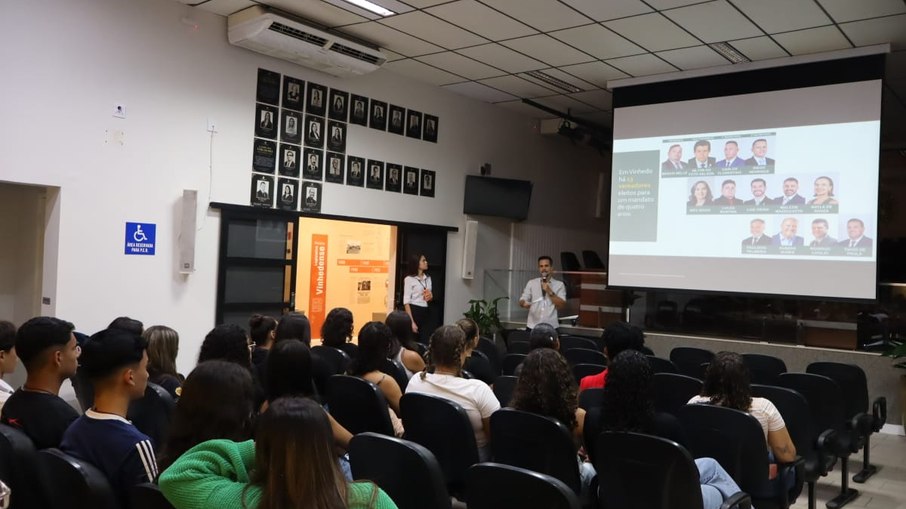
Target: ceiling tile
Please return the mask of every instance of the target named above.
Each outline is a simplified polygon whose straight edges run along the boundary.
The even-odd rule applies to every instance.
[[[558,79],[566,82],[574,86],[583,90],[590,90],[595,88],[594,84],[585,81],[573,75],[567,73],[557,68],[542,69],[541,72]]]
[[[496,43],[461,49],[457,52],[511,73],[515,73],[544,68],[547,65]]]
[[[218,14],[218,15],[227,16],[251,6],[257,5],[257,3],[251,0],[213,0],[197,6],[199,9]],[[194,4],[198,2],[186,2],[190,4]]]
[[[475,80],[503,75],[505,72],[494,68],[464,56],[451,52],[446,52],[418,57],[418,60],[436,67],[470,79]]]
[[[664,50],[699,45],[700,41],[659,13],[643,15],[606,22],[604,25],[628,39],[650,51],[660,51]]]
[[[550,37],[544,34],[501,42],[506,46],[544,62],[551,66],[559,66],[579,63],[593,60],[593,58]]]
[[[659,10],[671,9],[701,2],[703,0],[648,0],[649,4],[656,9]]]
[[[518,98],[511,95],[489,87],[476,82],[466,82],[462,83],[443,86],[444,89],[482,101],[494,103],[504,101],[514,100]]]
[[[838,23],[868,18],[906,13],[906,4],[901,0],[859,0],[858,2],[850,0],[818,0],[825,9],[833,18]]]
[[[403,0],[403,2],[413,7],[418,8],[425,8],[436,5],[448,2],[450,0]]]
[[[578,77],[586,81],[605,89],[608,80],[618,79],[628,77],[625,73],[603,62],[590,62],[588,63],[560,67],[561,70]]]
[[[381,23],[395,28],[401,31],[434,43],[448,49],[452,49],[481,44],[489,42],[483,38],[452,25],[440,19],[420,11],[416,11],[405,14],[384,18]]]
[[[461,77],[412,59],[406,59],[392,62],[385,64],[384,68],[401,75],[416,79],[423,82],[435,85],[442,85],[464,81],[464,78]]]
[[[493,40],[499,40],[519,37],[536,34],[537,31],[487,6],[472,0],[462,0],[427,9],[428,12],[451,23]]]
[[[518,113],[528,117],[541,119],[554,118],[557,116],[522,102],[520,99],[515,101],[498,102],[496,105]]]
[[[341,31],[367,40],[383,48],[385,47],[399,54],[407,56],[414,56],[443,51],[442,48],[394,29],[375,22],[370,22],[343,27]]]
[[[769,37],[765,36],[731,41],[730,44],[752,61],[763,60],[788,56],[788,54]]]
[[[652,11],[652,9],[639,0],[610,0],[606,1],[596,0],[561,0],[596,21],[602,21],[614,19],[646,13]]]
[[[609,60],[607,63],[632,76],[641,76],[672,72],[678,70],[670,64],[652,54],[645,54]]]
[[[595,90],[593,91],[589,91],[572,94],[568,96],[600,109],[612,109],[612,93],[602,90]]]
[[[553,32],[550,35],[600,59],[605,59],[643,53],[646,51],[617,34],[598,24]]]
[[[657,55],[683,70],[688,70],[709,67],[721,66],[731,64],[728,60],[707,46],[699,46],[658,52]]]
[[[834,25],[825,27],[796,31],[779,34],[774,35],[775,40],[793,55],[797,55],[815,53],[850,48],[850,44],[839,30]]]
[[[382,47],[381,51],[386,57],[388,62],[390,62],[403,59],[408,57],[404,56]]]
[[[894,50],[906,50],[906,14],[900,15],[852,22],[839,25],[856,46],[862,46],[890,42]]]
[[[814,0],[734,0],[734,4],[767,33],[776,33],[828,25],[831,21]]]
[[[480,81],[487,85],[509,93],[517,97],[524,98],[531,98],[550,95],[557,92],[556,91],[521,78],[516,76],[504,76]]]
[[[548,0],[481,0],[485,3],[543,32],[578,26],[591,23],[592,19],[561,3]]]
[[[541,98],[532,99],[534,101],[564,113],[573,114],[578,114],[594,112],[599,109],[563,95],[557,95]]]
[[[706,43],[720,42],[735,39],[759,36],[764,34],[738,11],[724,0],[718,0],[711,2],[699,4],[667,11],[663,13]]]

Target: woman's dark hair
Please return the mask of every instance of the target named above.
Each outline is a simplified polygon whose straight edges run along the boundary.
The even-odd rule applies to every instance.
[[[456,325],[445,325],[435,330],[431,336],[427,354],[426,370],[420,375],[423,380],[427,372],[434,372],[436,367],[455,368],[457,375],[461,374],[462,359],[462,355],[466,347],[467,338],[462,329]]]
[[[713,195],[711,191],[710,187],[706,181],[700,180],[693,184],[690,193],[689,204],[694,206],[697,202],[697,198],[695,196],[695,188],[700,184],[704,184],[707,192],[705,199],[706,203],[710,203],[713,199]]]
[[[214,439],[229,439],[235,441],[243,441],[251,438],[254,420],[255,385],[250,371],[230,362],[214,360],[201,363],[189,374],[182,386],[180,398],[176,405],[168,435],[158,459],[161,472],[189,449],[202,442]]]
[[[317,397],[312,380],[311,355],[309,347],[298,340],[285,340],[278,343],[271,349],[266,362],[266,395],[268,401],[273,401],[281,397],[291,396],[304,397]]]
[[[609,358],[614,358],[624,351],[629,349],[639,351],[644,347],[644,332],[639,328],[626,322],[614,322],[606,327],[602,334],[602,339]]]
[[[709,365],[705,373],[705,378],[701,395],[710,398],[710,403],[716,405],[732,408],[743,411],[748,412],[752,401],[749,370],[743,362],[741,355],[733,352],[718,352]]]
[[[283,316],[276,327],[275,338],[275,343],[288,339],[297,339],[310,346],[311,342],[311,327],[308,318],[302,314],[293,312]]]
[[[339,307],[331,310],[327,315],[321,327],[321,332],[322,344],[336,348],[342,347],[351,337],[353,333],[353,316],[351,311],[345,308]]]
[[[206,336],[201,346],[198,360],[198,364],[212,360],[222,360],[238,364],[251,370],[251,364],[249,346],[249,339],[244,329],[234,324],[222,324],[214,327]]]
[[[428,258],[422,253],[417,253],[410,256],[407,267],[407,275],[415,276],[418,275],[420,263],[422,257]]]
[[[390,352],[390,357],[395,357],[399,352],[402,347],[412,351],[419,352],[417,345],[415,343],[414,336],[412,332],[412,322],[411,318],[406,312],[397,310],[390,313],[386,318],[385,323],[391,331],[392,336],[392,340]]]
[[[333,447],[333,436],[327,414],[317,403],[305,398],[281,398],[273,401],[260,418],[255,439],[255,467],[251,475],[251,483],[261,488],[261,498],[257,509],[346,509],[347,483],[337,463]]]
[[[270,316],[254,314],[249,318],[250,336],[257,346],[264,346],[266,343],[270,332],[276,329],[277,325],[277,320]]]
[[[601,411],[602,429],[612,431],[630,431],[641,432],[646,430],[654,418],[655,411],[653,403],[653,373],[648,358],[640,352],[633,350],[626,350],[613,358],[608,365],[606,383]]]
[[[143,322],[128,317],[122,316],[116,318],[108,325],[108,329],[115,329],[128,331],[138,335],[142,335],[144,331]]]
[[[530,352],[523,362],[520,374],[514,390],[511,405],[516,409],[554,418],[561,422],[569,429],[573,429],[578,425],[575,414],[578,406],[577,384],[571,368],[563,356],[557,351],[547,348],[541,348]]]
[[[392,334],[389,328],[382,322],[373,321],[365,324],[360,330],[358,336],[358,354],[348,368],[348,373],[355,376],[361,376],[369,372],[379,370],[388,357],[392,340]]]

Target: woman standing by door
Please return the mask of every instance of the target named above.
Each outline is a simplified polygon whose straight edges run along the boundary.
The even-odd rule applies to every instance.
[[[427,344],[434,329],[430,310],[428,306],[433,299],[431,278],[427,275],[428,263],[426,258],[423,254],[417,253],[410,258],[408,273],[403,282],[403,302],[405,310],[412,320],[412,330],[418,337],[419,342]]]

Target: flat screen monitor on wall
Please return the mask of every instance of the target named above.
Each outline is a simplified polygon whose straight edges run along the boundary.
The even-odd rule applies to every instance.
[[[854,299],[876,298],[878,172],[883,55],[838,60],[615,89],[609,266],[609,283],[615,286]]]
[[[527,218],[531,199],[532,185],[530,181],[496,178],[472,175],[467,175],[466,179],[463,210],[464,214],[504,217],[520,221]]]

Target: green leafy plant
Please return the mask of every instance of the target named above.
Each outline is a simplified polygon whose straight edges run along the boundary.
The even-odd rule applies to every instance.
[[[498,297],[489,302],[483,299],[475,299],[469,300],[469,309],[462,314],[467,318],[471,319],[477,323],[482,334],[492,334],[503,329],[499,316],[497,305],[500,300],[508,299],[508,297]]]
[[[901,342],[896,344],[890,349],[886,351],[883,355],[894,359],[894,367],[906,370],[906,342]],[[896,361],[899,359],[905,359],[903,360]]]

